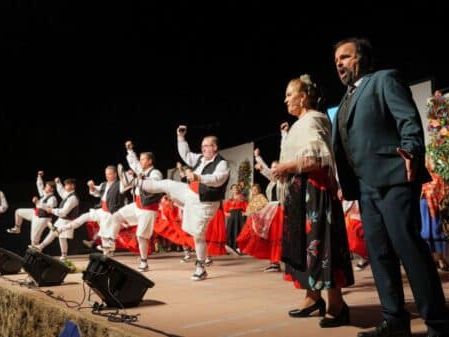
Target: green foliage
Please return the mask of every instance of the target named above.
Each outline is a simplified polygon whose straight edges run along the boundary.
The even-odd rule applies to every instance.
[[[435,96],[428,99],[427,105],[428,109],[427,116],[429,120],[428,130],[431,138],[431,143],[427,146],[427,150],[435,166],[434,171],[439,175],[447,182],[449,182],[449,98],[442,96]]]
[[[252,170],[250,162],[247,158],[239,164],[238,173],[238,183],[242,182],[243,186],[241,186],[242,190],[242,192],[247,196],[251,186],[251,182]]]

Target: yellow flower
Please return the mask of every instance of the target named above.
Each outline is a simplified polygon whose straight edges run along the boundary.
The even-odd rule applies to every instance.
[[[438,119],[431,119],[430,121],[430,125],[435,128],[440,126],[440,120]]]

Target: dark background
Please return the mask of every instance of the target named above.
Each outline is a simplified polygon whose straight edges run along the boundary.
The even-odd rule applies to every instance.
[[[4,243],[4,230],[13,220],[13,210],[19,206],[31,207],[30,198],[36,194],[34,183],[37,170],[44,170],[47,177],[76,177],[80,183],[80,193],[87,206],[94,201],[86,196],[85,182],[91,178],[101,181],[105,165],[125,161],[124,141],[130,138],[135,142],[137,151],[152,150],[157,156],[157,166],[164,172],[178,160],[175,141],[175,127],[182,122],[189,126],[188,138],[193,149],[197,151],[201,137],[210,133],[218,135],[224,148],[255,140],[268,161],[276,159],[279,143],[278,129],[281,122],[289,119],[283,103],[284,90],[289,79],[308,72],[322,86],[329,105],[336,105],[344,90],[337,77],[333,62],[333,45],[340,39],[350,36],[364,36],[372,40],[378,66],[398,68],[409,83],[431,78],[435,89],[449,87],[447,47],[447,12],[436,2],[400,5],[393,2],[366,1],[357,3],[339,2],[332,5],[325,2],[281,1],[166,1],[23,1],[0,1],[0,51],[2,55],[0,79],[3,88],[0,97],[0,189],[4,191],[11,206],[7,214],[1,216],[0,243]],[[265,183],[257,173],[254,180]]]

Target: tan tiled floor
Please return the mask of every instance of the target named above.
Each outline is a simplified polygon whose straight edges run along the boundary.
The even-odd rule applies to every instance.
[[[180,263],[181,254],[177,253],[152,255],[150,262],[150,271],[144,275],[156,283],[154,288],[148,290],[141,305],[127,310],[127,314],[140,314],[138,323],[142,328],[126,326],[138,336],[234,337],[247,336],[276,336],[289,337],[326,336],[340,337],[356,336],[357,331],[376,325],[380,319],[380,308],[370,269],[355,273],[356,277],[356,285],[344,290],[346,300],[350,307],[352,325],[331,329],[321,329],[318,325],[319,318],[298,319],[288,318],[287,311],[296,307],[304,291],[294,289],[291,283],[283,281],[281,273],[262,273],[263,268],[267,265],[267,261],[258,260],[245,256],[236,258],[227,256],[215,258],[213,265],[208,268],[209,277],[206,281],[196,282],[189,280],[193,270],[193,263]],[[81,274],[68,274],[65,280],[65,285],[51,288],[55,294],[70,300],[80,301],[83,293],[82,288]],[[409,288],[405,279],[407,305],[413,316],[412,329],[416,336],[425,335],[425,326],[417,314]],[[119,261],[133,268],[138,266],[137,256],[120,255],[115,257]],[[78,256],[70,258],[78,267],[83,268],[87,265],[87,256]],[[440,274],[443,281],[446,297],[449,297],[449,274]],[[24,274],[9,276],[17,279],[24,278]],[[89,315],[89,309],[81,309]],[[62,305],[59,301],[54,305]]]

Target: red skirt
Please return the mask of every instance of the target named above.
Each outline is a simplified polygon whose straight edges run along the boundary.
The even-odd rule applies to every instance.
[[[365,241],[364,236],[364,231],[361,220],[351,219],[350,217],[346,217],[345,221],[346,223],[348,239],[349,249],[352,253],[356,254],[363,258],[368,258],[368,252]]]
[[[280,262],[282,251],[283,220],[284,214],[282,206],[278,206],[275,214],[271,223],[267,239],[263,238],[254,231],[251,217],[248,218],[240,234],[237,239],[237,244],[241,251],[246,254],[259,259],[268,259],[274,263]]]
[[[208,251],[208,255],[211,256],[226,255],[227,253],[225,248],[226,242],[226,237],[225,218],[223,210],[219,208],[216,213],[207,226],[206,233],[206,239]]]

